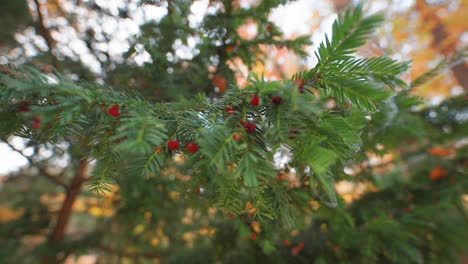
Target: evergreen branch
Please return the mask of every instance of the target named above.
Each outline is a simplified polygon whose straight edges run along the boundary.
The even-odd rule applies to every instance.
[[[316,54],[316,56],[319,62],[315,70],[318,74],[330,63],[341,60],[349,59],[351,54],[360,46],[364,44],[369,35],[383,20],[383,16],[379,15],[373,15],[368,17],[364,17],[362,7],[363,6],[359,5],[356,8],[348,10],[343,17],[335,21],[333,25],[333,33],[331,41],[326,37],[325,42],[320,45]]]
[[[331,63],[325,68],[328,72],[339,75],[343,75],[355,77],[360,77],[370,81],[382,82],[392,88],[397,86],[404,87],[406,86],[402,80],[398,78],[398,75],[408,70],[409,66],[409,62],[399,62],[386,57],[375,57],[371,58],[357,59],[352,58],[341,61],[335,63]]]
[[[365,109],[369,111],[374,111],[376,108],[376,104],[380,102],[389,97],[389,93],[383,89],[378,90],[372,87],[370,83],[362,79],[341,77],[339,76],[333,76],[333,78],[322,79],[318,82],[325,87],[325,93],[331,93],[341,101],[339,102],[345,103],[347,99],[358,106]]]

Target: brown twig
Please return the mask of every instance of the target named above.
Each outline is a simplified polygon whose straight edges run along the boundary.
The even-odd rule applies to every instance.
[[[34,0],[34,2],[36,6],[36,10],[38,21],[38,32],[44,39],[52,56],[52,65],[57,68],[57,60],[53,54],[52,55],[52,50],[53,52],[55,46],[55,42],[49,30],[45,25],[44,20],[44,15],[41,9],[41,5],[39,1],[40,0]]]

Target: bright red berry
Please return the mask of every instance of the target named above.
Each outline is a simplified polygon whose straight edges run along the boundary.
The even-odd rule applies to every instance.
[[[283,241],[283,245],[287,247],[291,246],[290,245],[289,239],[288,241],[287,239]]]
[[[299,79],[294,80],[294,82],[298,87],[299,93],[303,93],[303,90],[304,82],[301,78],[297,78]]]
[[[272,29],[272,25],[271,24],[267,24],[265,28],[266,28],[267,31],[271,31]]]
[[[236,111],[236,109],[234,107],[228,106],[225,108],[226,113],[230,115],[234,114]]]
[[[234,219],[235,217],[235,215],[233,213],[229,213],[228,216],[230,219]]]
[[[256,125],[253,123],[248,122],[244,122],[243,125],[243,127],[247,133],[253,133],[256,129]]]
[[[188,144],[187,142],[186,148],[188,152],[192,153],[196,153],[198,149],[198,144],[193,142],[189,142]]]
[[[271,97],[271,100],[274,105],[280,105],[282,101],[282,97],[277,95],[275,95]]]
[[[176,140],[169,140],[167,144],[168,148],[168,149],[172,151],[178,149],[179,147],[179,142]]]
[[[234,141],[236,141],[240,140],[241,136],[242,135],[237,134],[233,134],[232,137]]]
[[[119,107],[118,105],[112,105],[112,106],[108,108],[108,114],[112,116],[113,117],[118,117],[120,116]]]
[[[253,106],[258,106],[260,102],[260,99],[258,95],[253,95],[251,98],[250,104]]]

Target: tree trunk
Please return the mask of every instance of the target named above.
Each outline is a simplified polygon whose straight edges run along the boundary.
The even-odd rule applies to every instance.
[[[73,205],[77,198],[81,190],[82,186],[86,180],[85,172],[88,164],[86,160],[82,159],[79,163],[77,171],[68,188],[66,194],[65,199],[59,212],[56,223],[51,233],[47,244],[52,247],[58,244],[63,240],[65,233],[66,228],[69,222],[72,211]],[[53,264],[58,263],[57,256],[53,257],[47,256],[43,256],[41,263],[44,264]]]

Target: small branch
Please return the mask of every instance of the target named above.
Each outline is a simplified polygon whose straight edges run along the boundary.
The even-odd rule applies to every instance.
[[[74,176],[70,185],[67,189],[66,195],[61,208],[58,215],[56,223],[51,232],[49,238],[47,242],[48,246],[53,247],[60,243],[63,239],[65,235],[66,228],[69,222],[72,213],[72,209],[75,202],[80,194],[82,185],[87,181],[86,172],[87,166],[88,168],[88,163],[85,159],[81,159],[79,162],[75,176]],[[41,262],[43,264],[54,264],[59,263],[57,256],[53,257],[47,256],[43,256]]]
[[[66,189],[69,187],[62,180],[55,176],[54,176],[48,172],[47,171],[44,167],[36,162],[31,158],[25,155],[22,151],[23,150],[18,149],[11,144],[5,139],[2,139],[3,142],[8,145],[8,147],[22,156],[26,159],[27,159],[30,164],[38,169],[40,173],[39,175],[41,175],[45,177],[56,184]]]
[[[38,19],[38,24],[39,32],[38,32],[44,39],[47,45],[52,57],[52,64],[55,68],[57,65],[57,60],[53,54],[52,53],[53,50],[55,46],[55,42],[49,30],[45,25],[44,20],[44,14],[42,13],[41,6],[39,0],[34,0],[34,2],[36,6],[36,11]]]

